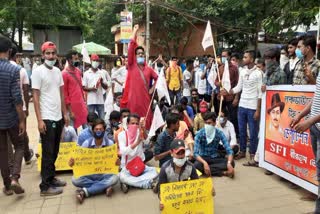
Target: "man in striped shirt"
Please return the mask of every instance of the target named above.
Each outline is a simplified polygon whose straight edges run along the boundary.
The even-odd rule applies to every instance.
[[[1,100],[0,105],[0,167],[4,185],[3,192],[7,195],[12,195],[14,191],[17,194],[24,193],[24,189],[20,185],[18,181],[20,177],[22,160],[24,155],[24,144],[22,138],[25,132],[25,115],[23,111],[23,104],[20,86],[20,67],[13,65],[8,61],[9,55],[12,45],[10,40],[0,35],[0,96]],[[15,150],[13,169],[10,177],[10,172],[8,162],[8,148],[7,135],[9,135],[14,146]]]
[[[320,181],[320,146],[320,91],[320,73],[319,73],[316,80],[316,89],[314,95],[313,101],[308,104],[301,113],[296,116],[292,121],[291,123],[291,127],[295,129],[298,133],[302,133],[308,129],[310,128],[311,142],[313,150],[314,156],[316,157],[316,161],[317,175],[318,181]],[[319,195],[320,191],[320,187],[318,187],[318,196],[316,202],[316,208],[315,213],[320,213],[320,199]],[[303,118],[306,117],[310,112],[310,117],[301,122],[299,121]]]

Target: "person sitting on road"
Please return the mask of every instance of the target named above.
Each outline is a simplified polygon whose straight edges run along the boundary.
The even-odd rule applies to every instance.
[[[194,157],[196,160],[194,164],[197,169],[203,173],[208,176],[227,176],[233,179],[234,175],[234,169],[233,152],[225,136],[221,130],[215,127],[217,118],[215,112],[210,112],[204,115],[205,127],[199,131],[196,135],[195,139],[194,152]],[[227,158],[219,153],[219,149],[220,141],[222,141],[223,145],[226,150]]]
[[[94,121],[98,119],[98,115],[95,113],[88,113],[87,120],[88,123],[88,127],[81,131],[81,132],[78,137],[78,142],[76,143],[80,146],[82,146],[82,145],[85,141],[89,139],[93,139],[94,138],[94,134],[92,128],[92,124],[93,126]],[[106,130],[106,134],[104,135],[104,139],[107,141],[113,141],[110,137],[110,132],[109,134]]]
[[[109,197],[112,195],[113,189],[112,187],[117,183],[119,179],[117,175],[113,174],[91,174],[93,175],[88,175],[77,178],[72,177],[72,182],[74,186],[79,187],[76,191],[76,197],[80,204],[85,200],[85,198],[105,192],[106,196]],[[105,122],[100,119],[96,119],[92,126],[94,138],[89,137],[82,145],[83,148],[97,149],[113,145],[113,141],[108,141],[104,138],[106,126]],[[75,161],[72,157],[69,162],[70,167],[74,167]],[[120,165],[119,158],[116,163],[116,165]]]
[[[61,142],[76,142],[78,141],[78,137],[76,132],[74,128],[75,127],[69,126],[64,126],[61,136]]]
[[[119,143],[119,148],[121,156],[121,170],[120,174],[121,188],[124,193],[128,193],[128,187],[131,186],[139,188],[148,189],[153,188],[156,183],[156,179],[158,175],[155,167],[149,167],[144,164],[145,158],[143,147],[143,142],[146,137],[145,134],[145,118],[140,119],[139,115],[135,114],[130,114],[127,121],[128,122],[127,129],[121,132],[118,137]]]
[[[160,188],[161,183],[162,184],[182,181],[199,179],[199,177],[193,164],[187,160],[187,158],[185,154],[185,146],[184,141],[179,139],[176,139],[171,142],[170,147],[170,152],[172,156],[172,159],[165,162],[161,168],[159,176],[159,181],[157,185],[157,192],[159,192]],[[160,210],[164,210],[164,205],[160,203]],[[213,187],[212,190],[212,195],[215,196],[215,191]],[[159,197],[160,197],[160,193],[159,193]]]

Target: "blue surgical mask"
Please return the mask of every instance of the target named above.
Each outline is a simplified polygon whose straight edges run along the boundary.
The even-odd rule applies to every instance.
[[[103,138],[104,137],[104,133],[106,132],[102,131],[97,131],[95,132],[94,133],[94,138],[99,139]]]
[[[211,125],[205,124],[205,129],[207,144],[213,143],[211,142],[213,141],[215,137],[216,131],[215,127]]]
[[[137,57],[137,63],[140,64],[144,64],[145,62],[145,58],[143,57]]]
[[[295,53],[298,58],[299,59],[303,59],[304,56],[299,48],[296,48]]]
[[[227,62],[227,58],[225,57],[221,57],[221,61],[223,65],[224,64]]]

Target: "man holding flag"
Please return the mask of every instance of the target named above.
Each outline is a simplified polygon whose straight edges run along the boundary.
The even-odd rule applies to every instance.
[[[146,117],[146,128],[149,129],[151,125],[152,118],[152,114],[149,114],[151,100],[150,95],[153,94],[155,88],[155,84],[150,88],[150,84],[151,80],[156,81],[158,77],[157,73],[153,69],[149,67],[145,61],[145,55],[144,48],[137,45],[137,32],[139,29],[139,25],[135,25],[134,28],[132,38],[128,50],[128,72],[122,100],[120,106],[122,108],[128,108],[132,113],[136,113],[142,117]]]

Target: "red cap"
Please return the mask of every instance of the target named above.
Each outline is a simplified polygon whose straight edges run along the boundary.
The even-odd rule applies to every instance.
[[[200,109],[199,109],[201,113],[204,113],[208,111],[208,104],[204,101],[203,100],[200,104]]]
[[[99,61],[99,56],[96,54],[92,54],[91,56],[91,60],[94,61]]]
[[[44,52],[46,50],[52,48],[50,49],[55,49],[56,51],[56,46],[53,42],[49,41],[48,41],[44,43],[43,43],[41,47],[41,51]]]

